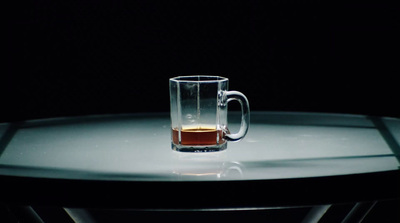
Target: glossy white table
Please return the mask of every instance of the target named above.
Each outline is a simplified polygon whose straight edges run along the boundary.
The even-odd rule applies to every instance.
[[[228,149],[221,152],[199,153],[184,153],[171,150],[170,141],[170,122],[168,113],[118,115],[52,119],[0,124],[0,183],[11,192],[0,200],[6,202],[93,206],[107,206],[111,205],[141,208],[203,208],[298,205],[329,202],[343,202],[360,199],[385,199],[399,196],[395,189],[399,184],[400,119],[334,114],[262,112],[252,112],[249,133],[242,141],[228,144]],[[239,115],[232,112],[230,126],[233,132],[239,127],[236,120]],[[138,195],[150,195],[154,197],[150,202]],[[382,182],[381,186],[372,186],[377,182]]]

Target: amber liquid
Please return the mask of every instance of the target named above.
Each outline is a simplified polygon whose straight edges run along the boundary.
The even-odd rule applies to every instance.
[[[226,143],[223,137],[223,132],[222,130],[218,130],[215,128],[197,127],[199,128],[183,128],[181,131],[181,145],[203,146],[204,145],[214,145]],[[178,145],[179,143],[179,133],[178,129],[174,128],[173,130],[172,128],[172,137],[173,143]]]

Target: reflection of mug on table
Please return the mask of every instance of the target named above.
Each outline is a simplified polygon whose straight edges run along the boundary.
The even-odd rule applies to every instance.
[[[226,151],[222,151],[217,153],[173,153],[174,160],[172,174],[179,180],[197,181],[218,180],[222,180],[241,179],[246,168],[239,162],[230,160]]]
[[[192,152],[221,151],[227,148],[227,141],[237,141],[243,138],[247,134],[249,123],[249,106],[247,98],[241,93],[236,91],[228,91],[228,79],[223,77],[215,76],[181,76],[170,79],[170,92],[172,149],[177,151]],[[239,132],[234,134],[230,133],[227,126],[227,103],[235,99],[240,102],[242,110],[242,115],[241,126]]]

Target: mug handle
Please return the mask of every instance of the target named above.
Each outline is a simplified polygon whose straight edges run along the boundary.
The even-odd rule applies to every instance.
[[[229,133],[229,130],[227,129],[224,130],[225,134],[225,138],[229,141],[238,141],[242,139],[247,134],[250,122],[250,114],[249,103],[245,95],[242,93],[238,91],[228,91],[224,92],[224,95],[227,100],[226,102],[228,103],[235,100],[239,102],[241,106],[241,125],[239,131],[236,133]]]

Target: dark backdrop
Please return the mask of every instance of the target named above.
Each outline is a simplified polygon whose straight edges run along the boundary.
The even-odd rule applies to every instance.
[[[96,114],[169,111],[168,78],[179,75],[194,74],[214,74],[230,77],[230,88],[241,91],[248,96],[252,110],[332,112],[392,116],[399,117],[399,46],[399,8],[382,1],[367,2],[303,1],[148,1],[136,1],[22,1],[6,7],[5,43],[6,61],[1,77],[0,122],[49,117]]]

